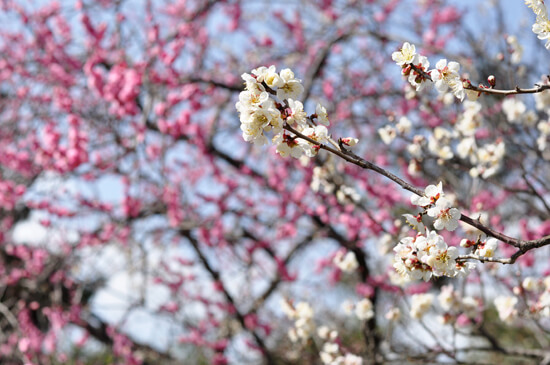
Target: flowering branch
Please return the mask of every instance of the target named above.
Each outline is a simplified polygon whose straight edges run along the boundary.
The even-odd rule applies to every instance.
[[[424,195],[423,191],[415,187],[397,176],[369,161],[365,160],[349,150],[345,148],[340,139],[340,150],[334,148],[330,146],[322,144],[303,134],[297,131],[287,124],[283,128],[293,133],[298,137],[318,146],[321,149],[326,150],[342,158],[347,161],[365,169],[372,170],[392,180],[403,188],[420,196]],[[531,249],[541,247],[550,243],[550,235],[537,240],[524,240],[513,238],[492,229],[484,225],[478,220],[461,213],[460,220],[476,228],[482,232],[514,247],[521,249],[524,253]]]
[[[277,151],[282,157],[291,156],[297,159],[303,155],[313,157],[322,149],[364,169],[372,170],[388,178],[414,194],[410,201],[424,210],[416,216],[405,214],[406,221],[418,232],[417,236],[404,238],[394,249],[396,256],[393,267],[407,279],[428,279],[432,276],[446,276],[467,275],[474,266],[466,260],[510,264],[529,250],[549,244],[550,236],[537,240],[527,241],[513,238],[492,229],[464,214],[460,213],[444,195],[441,184],[428,186],[424,192],[392,173],[357,155],[346,147],[356,145],[357,140],[353,138],[340,138],[337,143],[330,137],[326,127],[330,124],[325,108],[317,104],[316,113],[308,116],[301,102],[296,99],[305,91],[301,83],[289,68],[277,73],[274,66],[257,68],[250,74],[243,74],[242,78],[246,83],[246,90],[241,92],[236,107],[240,114],[241,128],[244,140],[261,145],[268,143],[267,133],[273,133],[272,141],[277,145]],[[466,96],[470,84],[461,80],[458,72],[460,67],[458,63],[440,59],[435,69],[428,72],[429,62],[426,57],[416,54],[414,46],[405,43],[399,52],[394,52],[392,57],[402,68],[402,72],[418,90],[422,89],[428,80],[434,83],[438,91],[443,92],[450,88],[455,96],[461,100]],[[424,214],[434,219],[433,227],[437,230],[446,229],[452,231],[457,228],[459,220],[478,229],[491,239],[481,236],[474,242],[464,239],[464,248],[473,247],[473,255],[459,256],[456,247],[448,246],[441,235],[426,228],[422,222]],[[519,250],[509,259],[491,259],[497,246],[497,239]],[[494,78],[489,78],[490,85],[494,87]],[[540,86],[541,90],[545,90],[547,86]]]
[[[495,262],[503,264],[514,264],[518,258],[527,252],[533,249],[542,247],[550,244],[550,236],[546,236],[536,240],[523,240],[510,237],[500,232],[494,230],[486,226],[476,219],[474,219],[462,213],[459,219],[489,236],[519,249],[509,258],[495,258],[472,254],[468,255],[461,255],[457,257],[456,261],[477,260],[481,262]],[[374,171],[386,177],[399,185],[403,188],[420,196],[424,195],[423,191],[415,187],[397,176],[373,163],[363,159],[344,147],[341,139],[339,140],[340,150],[334,148],[316,141],[309,137],[302,134],[286,124],[283,128],[293,133],[299,138],[303,139],[310,143],[316,145],[321,149],[328,151],[362,168]]]
[[[482,93],[503,96],[522,94],[531,94],[540,93],[546,90],[550,90],[550,84],[537,84],[532,88],[521,88],[517,85],[514,89],[508,90],[493,89],[496,81],[493,75],[488,77],[489,87],[482,84],[476,86],[466,79],[461,79],[458,74],[460,66],[457,62],[449,62],[448,66],[446,60],[440,60],[436,65],[436,69],[432,70],[427,70],[429,63],[426,57],[416,54],[415,46],[405,42],[400,51],[394,53],[392,57],[398,65],[402,67],[402,74],[407,77],[412,86],[416,87],[417,91],[424,89],[426,80],[434,83],[439,92],[445,92],[447,88],[451,88],[456,97],[463,100],[465,92],[469,99],[476,100]],[[546,77],[550,80],[550,74]]]
[[[326,150],[342,158],[347,161],[365,169],[372,170],[386,177],[400,185],[405,189],[418,195],[422,195],[423,191],[413,186],[397,176],[373,163],[358,156],[349,150],[345,149],[343,145],[342,139],[339,140],[340,150],[316,141],[309,137],[299,132],[287,124],[283,128],[293,133],[298,137],[315,145],[321,149]]]

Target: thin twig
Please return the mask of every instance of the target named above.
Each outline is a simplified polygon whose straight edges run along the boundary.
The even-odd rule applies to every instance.
[[[480,93],[504,96],[519,94],[531,94],[538,93],[542,92],[546,90],[550,90],[550,84],[535,84],[535,87],[527,89],[517,86],[513,89],[509,90],[503,90],[486,87],[482,85],[477,86],[472,84],[469,80],[463,80],[464,89],[469,90],[476,91]],[[424,78],[432,82],[433,82],[430,73],[423,70],[413,64],[409,64],[413,70]],[[550,75],[547,75],[548,79],[550,80]]]

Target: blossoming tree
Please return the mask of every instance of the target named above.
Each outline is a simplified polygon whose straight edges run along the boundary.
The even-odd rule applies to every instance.
[[[9,364],[92,363],[151,364],[369,364],[417,362],[494,363],[547,363],[550,325],[550,280],[547,259],[550,242],[550,156],[547,146],[550,130],[550,87],[546,60],[550,43],[550,24],[544,0],[526,0],[511,11],[523,13],[529,27],[507,21],[510,9],[490,3],[461,8],[436,0],[311,0],[263,3],[252,0],[126,0],[25,2],[4,0],[2,6],[0,73],[1,172],[0,317],[0,362]],[[484,23],[471,30],[476,13],[483,14]]]

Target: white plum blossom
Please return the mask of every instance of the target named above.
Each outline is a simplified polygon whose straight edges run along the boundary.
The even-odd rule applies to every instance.
[[[245,141],[252,142],[258,145],[262,145],[268,142],[267,138],[263,133],[274,129],[279,130],[282,125],[282,121],[280,118],[280,114],[277,109],[270,106],[265,108],[257,108],[249,109],[249,111],[241,114],[241,129],[243,133],[243,138]]]
[[[418,176],[421,170],[421,167],[418,161],[413,159],[409,161],[409,166],[408,164],[407,172],[412,176]]]
[[[417,92],[428,88],[431,84],[429,81],[429,73],[428,69],[430,64],[428,59],[424,56],[417,54],[415,46],[405,42],[402,47],[401,50],[393,53],[392,58],[396,63],[396,64],[402,68],[402,75],[406,76],[411,86],[415,88]]]
[[[416,54],[416,50],[415,46],[407,42],[405,42],[400,50],[392,53],[392,58],[396,63],[396,64],[400,66],[404,66],[413,62],[414,59]]]
[[[404,214],[405,219],[408,225],[409,225],[415,230],[418,232],[423,232],[425,231],[425,227],[422,221],[422,215],[414,216],[411,214]]]
[[[477,163],[477,150],[476,139],[473,137],[468,137],[462,139],[457,146],[457,154],[460,158],[465,159],[469,157],[471,163]]]
[[[429,294],[416,294],[412,295],[411,300],[411,305],[410,314],[412,318],[419,319],[423,317],[425,313],[429,310],[432,304],[434,296],[428,293]]]
[[[526,107],[524,103],[516,98],[506,98],[502,103],[502,109],[505,114],[508,121],[512,123],[517,123],[521,121],[521,117],[526,111]]]
[[[454,289],[453,285],[449,284],[442,287],[440,293],[437,298],[440,305],[443,310],[449,311],[457,307],[460,303],[460,298],[458,294]]]
[[[462,101],[465,97],[465,93],[463,85],[459,73],[460,67],[460,63],[452,61],[447,64],[447,59],[442,59],[436,63],[436,69],[431,71],[431,77],[435,84],[437,90],[442,93],[446,91],[450,88],[455,96]]]
[[[284,83],[283,79],[275,72],[268,71],[268,72],[264,77],[264,81],[268,87],[272,88],[272,89],[281,87],[285,84]]]
[[[428,149],[435,155],[440,158],[444,160],[448,160],[454,157],[450,144],[449,146],[450,140],[446,135],[438,139],[434,132],[434,134],[429,136],[428,141]],[[441,130],[441,128],[438,129]]]
[[[527,291],[534,291],[538,289],[539,285],[536,279],[532,277],[526,277],[522,282],[522,287]]]
[[[516,36],[511,35],[506,38],[507,43],[510,46],[511,56],[510,60],[512,64],[517,64],[521,62],[521,60],[523,53],[523,48],[520,44]]]
[[[482,107],[479,102],[471,101],[468,100],[463,103],[464,110],[459,119],[455,125],[455,130],[461,134],[462,136],[473,137],[478,129],[483,125],[483,119],[481,111]]]
[[[396,128],[399,133],[403,135],[407,134],[410,132],[412,124],[410,120],[406,117],[404,116],[402,117],[401,117],[396,125]]]
[[[300,97],[304,90],[304,88],[299,79],[295,79],[294,74],[289,68],[281,70],[280,75],[281,80],[282,78],[283,84],[277,88],[277,96],[280,100],[289,99],[296,99]]]
[[[531,8],[536,16],[536,21],[532,27],[532,31],[536,34],[538,38],[542,40],[547,39],[545,47],[550,50],[550,22],[548,18],[548,14],[547,9],[543,0],[525,0],[526,5]]]
[[[418,236],[416,237],[404,237],[394,248],[395,255],[393,267],[395,268],[396,272],[406,279],[406,281],[418,280],[422,279],[426,281],[429,280],[432,274],[431,269],[427,264],[423,263],[420,258],[427,253],[421,251],[420,253],[416,245]]]
[[[291,125],[304,125],[306,120],[307,115],[303,108],[303,104],[299,101],[292,99],[288,99],[288,104],[290,109],[290,113],[287,117],[286,122]]]
[[[342,143],[348,146],[352,147],[356,145],[360,141],[356,138],[350,137],[346,137],[341,139]]]
[[[550,109],[550,92],[549,90],[545,90],[545,91],[538,93],[533,94],[533,95],[535,99],[535,106],[537,110],[541,110]]]
[[[547,12],[546,7],[543,0],[525,0],[525,4],[530,8],[531,8],[535,15],[543,17],[547,17]]]
[[[386,312],[385,317],[387,320],[392,321],[396,321],[400,319],[401,315],[401,311],[399,308],[395,307],[392,308]]]
[[[242,111],[246,111],[247,109],[258,108],[269,106],[269,104],[265,103],[269,100],[269,95],[267,92],[257,89],[248,90],[242,91],[239,95],[239,102],[236,103],[237,110]]]
[[[350,353],[346,353],[345,355],[341,355],[341,351],[340,347],[337,343],[333,342],[326,342],[323,346],[322,350],[319,354],[322,363],[326,365],[362,365],[363,361],[361,357],[355,355]]]
[[[476,265],[475,263],[464,261],[460,261],[462,262],[457,262],[456,268],[456,276],[459,277],[467,277],[470,273],[471,271],[475,269]]]
[[[320,104],[317,104],[316,108],[317,122],[323,125],[327,126],[330,124],[327,113],[326,108]]]
[[[542,40],[546,40],[545,47],[546,48],[550,50],[550,21],[547,17],[537,16],[536,22],[533,24],[532,29],[533,33],[537,34],[537,37]]]
[[[371,301],[367,298],[364,298],[355,305],[355,313],[358,318],[359,319],[365,321],[363,320],[368,320],[374,317],[373,305]]]
[[[287,316],[290,319],[294,320],[294,327],[289,330],[288,335],[292,342],[302,341],[303,344],[311,337],[315,330],[315,324],[313,320],[314,313],[312,307],[306,302],[300,302],[293,306],[286,300],[282,300],[281,305],[283,311]]]
[[[484,179],[494,175],[500,170],[505,153],[505,143],[501,140],[497,140],[497,142],[484,145],[483,147],[478,148],[477,153],[477,165],[470,170],[470,174],[473,178],[481,175]]]
[[[496,249],[497,249],[498,245],[498,241],[494,238],[490,238],[485,242],[480,244],[477,249],[475,253],[480,256],[487,257],[493,257]]]
[[[413,157],[418,159],[422,158],[422,147],[425,143],[425,137],[421,135],[414,135],[412,143],[407,146],[407,150],[411,155]]]
[[[361,199],[360,195],[357,192],[354,188],[345,185],[341,185],[337,191],[336,190],[336,195],[337,199],[340,204],[345,204],[350,202],[358,203]]]
[[[537,129],[539,130],[540,134],[538,138],[537,139],[537,146],[540,151],[544,151],[546,149],[548,136],[550,135],[550,120],[546,121],[542,121],[537,124]]]
[[[317,125],[319,126],[305,128],[301,133],[313,140],[321,144],[325,143],[328,139],[328,131],[326,127],[322,125]],[[302,147],[307,157],[312,157],[316,155],[318,151],[318,145],[313,144],[303,139],[299,139],[298,142]]]
[[[424,250],[426,254],[421,257],[421,261],[431,267],[433,275],[438,276],[447,276],[452,277],[456,275],[456,259],[458,255],[457,247],[448,247],[442,237],[433,231],[427,232],[425,243],[427,243],[425,247],[418,247]]]
[[[328,338],[330,331],[329,327],[325,326],[319,326],[317,330],[317,334],[320,338],[325,340],[328,339]]]
[[[442,186],[442,182],[439,182],[437,186],[435,185],[430,185],[425,188],[425,192],[423,196],[419,196],[415,194],[412,195],[410,199],[413,205],[417,205],[422,207],[427,206],[434,203],[443,195]]]
[[[458,223],[461,216],[461,214],[458,209],[452,207],[451,201],[444,197],[438,199],[435,205],[427,211],[428,216],[435,218],[434,226],[437,230],[446,229],[450,231],[454,231],[458,227]]]
[[[428,60],[425,56],[421,56],[417,54],[413,60],[412,64],[414,65],[416,69],[410,68],[412,69],[405,71],[408,72],[408,80],[411,85],[414,86],[417,92],[423,91],[431,86],[426,77],[420,71],[428,73],[428,69],[430,64]]]
[[[518,313],[515,307],[518,302],[517,297],[509,296],[499,296],[493,300],[498,313],[500,320],[504,322],[510,323],[517,317]]]
[[[475,102],[481,96],[481,92],[475,90],[464,88],[464,89],[466,95],[467,101],[470,101]],[[463,86],[464,87],[464,83]]]
[[[363,359],[360,357],[356,355],[349,353],[347,353],[344,358],[343,361],[343,365],[362,365],[363,363]]]
[[[276,150],[282,157],[286,157],[291,156],[297,159],[303,155],[304,151],[302,145],[298,144],[298,143],[294,137],[291,137],[287,134],[278,134],[273,141],[277,144]]]
[[[338,251],[334,257],[333,262],[341,271],[349,273],[355,271],[358,267],[358,263],[355,254],[351,251],[344,254],[342,251]]]
[[[396,138],[397,134],[397,132],[395,128],[389,125],[385,125],[387,126],[378,129],[378,132],[383,142],[387,145],[388,145]]]
[[[252,73],[255,77],[258,83],[262,83],[265,79],[266,76],[271,73],[271,74],[275,72],[276,69],[274,65],[272,65],[268,68],[264,66],[261,66],[251,71]]]
[[[327,342],[323,345],[323,352],[325,352],[329,354],[334,354],[338,353],[339,349],[339,345],[337,343]]]

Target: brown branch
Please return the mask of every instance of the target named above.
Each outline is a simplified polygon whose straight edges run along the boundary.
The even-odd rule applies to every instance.
[[[77,321],[73,322],[73,324],[85,330],[96,340],[108,346],[113,346],[113,340],[108,333],[108,324],[95,315],[91,315],[91,319],[87,320],[81,318]],[[140,343],[130,338],[134,350],[142,352],[145,356],[143,364],[153,364],[161,362],[168,364],[174,364],[178,362],[178,360],[168,353],[156,349],[148,345]]]
[[[308,68],[304,83],[304,90],[303,97],[304,103],[308,99],[315,79],[320,73],[325,65],[327,60],[330,55],[330,51],[333,46],[339,42],[347,39],[352,33],[343,33],[330,40],[324,48],[317,54],[312,63]]]
[[[276,363],[274,358],[270,353],[264,341],[254,330],[247,327],[245,321],[245,316],[239,310],[234,299],[223,284],[221,284],[221,289],[226,299],[234,311],[234,314],[243,329],[248,331],[252,335],[265,358],[268,365],[273,365]],[[180,229],[179,233],[188,240],[205,268],[216,282],[222,283],[220,275],[218,271],[213,268],[199,246],[199,242],[191,235],[191,231],[186,229]]]
[[[262,305],[275,291],[281,282],[281,274],[278,270],[277,273],[263,293],[258,296],[255,300],[248,313],[255,313],[259,310]],[[306,247],[306,245],[312,241],[314,237],[318,232],[314,231],[313,233],[307,236],[293,247],[284,258],[282,261],[283,265],[287,265],[297,253],[301,250]],[[250,232],[245,229],[243,235],[257,242],[261,241]],[[277,257],[274,251],[268,247],[263,248],[267,254],[275,260]]]
[[[463,85],[465,90],[470,90],[475,91],[480,93],[504,96],[520,94],[531,94],[538,93],[542,92],[546,90],[550,90],[550,84],[535,84],[535,87],[527,89],[525,88],[521,88],[518,86],[511,90],[503,90],[486,87],[479,85],[478,86],[474,85],[468,80],[462,80],[465,81]],[[411,63],[410,68],[416,72],[424,78],[432,82],[431,74],[423,70]],[[550,75],[547,75],[548,79],[550,80]]]
[[[218,88],[227,90],[233,92],[239,92],[243,90],[243,87],[241,83],[229,84],[231,83],[225,83],[208,78],[192,77],[179,78],[180,83],[184,84],[191,83],[210,85]]]
[[[469,254],[467,255],[459,255],[456,259],[456,261],[477,260],[483,262],[489,262],[505,264],[512,264],[516,261],[509,258],[501,258],[487,257],[473,254]]]
[[[467,90],[471,90],[476,91],[482,93],[503,96],[519,94],[531,94],[538,93],[542,92],[546,90],[550,90],[550,84],[535,85],[535,87],[527,89],[521,88],[517,86],[511,90],[502,90],[490,88],[486,88],[478,86],[471,84],[469,84],[463,88]]]

